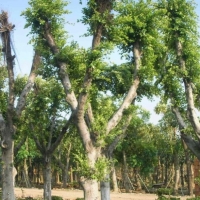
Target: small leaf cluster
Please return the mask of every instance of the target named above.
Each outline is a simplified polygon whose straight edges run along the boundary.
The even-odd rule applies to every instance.
[[[56,42],[59,47],[63,47],[65,43],[66,36],[66,32],[64,29],[64,20],[63,16],[69,13],[69,11],[65,9],[68,4],[69,3],[67,1],[59,0],[30,0],[29,3],[30,7],[23,11],[21,15],[25,17],[26,21],[25,29],[26,28],[31,28],[31,32],[32,38],[31,42],[35,43],[37,41],[37,47],[38,43],[43,44],[39,46],[42,48],[43,47],[45,41],[41,38],[43,38],[45,23],[49,24],[51,28],[51,32],[55,38]]]
[[[87,159],[82,155],[75,155],[75,159],[78,161],[79,165],[79,167],[77,169],[78,173],[79,171],[80,176],[84,176],[86,178],[94,180],[103,181],[105,176],[109,173],[110,169],[110,161],[108,159],[104,158],[103,157],[98,159],[95,163],[95,165],[94,167],[90,167],[88,161],[87,163]]]

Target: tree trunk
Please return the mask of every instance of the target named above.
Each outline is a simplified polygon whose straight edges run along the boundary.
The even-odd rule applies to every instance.
[[[180,168],[180,177],[181,183],[181,187],[184,188],[184,168],[183,170],[184,165],[185,164],[181,163]]]
[[[168,183],[168,163],[169,162],[165,161],[165,169],[164,176],[165,176],[164,180],[164,184],[167,185]]]
[[[105,180],[103,181],[101,181],[101,186],[100,184],[101,188],[101,200],[110,200],[110,180],[109,182],[110,178],[108,173],[105,177]]]
[[[177,195],[178,195],[178,189],[180,177],[180,168],[178,155],[179,154],[175,153],[174,160],[174,168],[175,172],[174,183],[174,194]]]
[[[23,175],[24,181],[26,185],[27,188],[31,188],[30,180],[29,179],[28,172],[27,159],[24,159],[24,164]]]
[[[135,181],[137,186],[136,190],[139,191],[143,190],[142,189],[141,183],[139,177],[140,177],[139,174],[137,167],[134,172],[135,172]]]
[[[62,171],[62,186],[63,188],[67,188],[67,184],[68,180],[67,182],[68,178],[68,170],[66,166]]]
[[[81,184],[83,188],[84,192],[84,200],[97,200],[99,199],[98,184],[97,180],[91,180],[83,178],[81,178]]]
[[[49,157],[45,157],[44,168],[43,177],[44,175],[44,192],[43,197],[44,195],[44,200],[51,200],[51,158]]]
[[[128,169],[127,164],[125,151],[123,151],[123,159],[124,167],[123,174],[124,184],[125,190],[128,194],[129,190],[129,186],[128,173]]]
[[[13,163],[14,147],[14,143],[12,139],[12,133],[9,131],[8,130],[5,136],[6,140],[4,141],[2,141],[2,199],[5,200],[14,200],[15,198],[14,191],[14,187],[15,177],[16,173],[13,172],[17,170],[14,167]]]
[[[194,178],[192,170],[192,165],[189,158],[186,158],[187,172],[187,179],[188,191],[188,195],[192,196],[193,194],[193,188]]]
[[[112,178],[112,182],[113,192],[118,192],[119,190],[118,186],[116,172],[115,167],[113,164],[111,174]]]
[[[182,139],[184,149],[186,162],[187,172],[187,179],[188,191],[188,195],[192,196],[193,194],[193,187],[194,177],[192,171],[192,165],[190,159],[190,153],[188,148],[185,142]]]

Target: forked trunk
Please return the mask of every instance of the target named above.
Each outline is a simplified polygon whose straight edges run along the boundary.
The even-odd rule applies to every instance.
[[[14,183],[15,177],[13,176],[17,174],[15,173],[16,174],[13,173],[15,168],[14,169],[13,160],[13,156],[14,152],[13,151],[14,147],[14,143],[11,138],[12,136],[6,141],[7,143],[7,148],[2,148],[2,199],[5,200],[13,200],[15,199],[14,190]]]
[[[98,184],[97,180],[88,180],[90,179],[81,178],[81,184],[83,188],[84,192],[84,200],[99,200]]]
[[[100,183],[101,189],[101,200],[110,200],[110,187],[109,174],[107,174],[104,181],[101,181],[101,185]]]
[[[45,159],[44,166],[44,173],[43,171],[44,175],[43,173],[44,177],[44,192],[43,197],[44,195],[44,200],[51,200],[51,159],[46,157]]]

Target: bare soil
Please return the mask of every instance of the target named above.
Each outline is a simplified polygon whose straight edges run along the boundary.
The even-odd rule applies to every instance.
[[[111,192],[111,200],[156,200],[157,198],[158,197],[154,194],[140,193],[121,193]],[[60,196],[63,197],[64,200],[75,200],[78,198],[83,198],[83,192],[84,191],[75,189],[76,190],[60,189],[53,189],[52,191],[52,195],[56,196]],[[17,197],[29,197],[38,198],[42,199],[43,193],[43,189],[33,188],[29,189],[25,188],[15,188],[15,193]],[[182,199],[180,200],[185,200],[190,197],[186,196],[178,196]],[[99,195],[100,197],[100,194]]]

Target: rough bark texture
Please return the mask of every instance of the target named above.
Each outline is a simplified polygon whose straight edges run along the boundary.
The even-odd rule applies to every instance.
[[[44,159],[45,160],[44,165],[44,173],[43,171],[44,175],[43,175],[44,177],[44,200],[51,200],[51,158],[46,156]]]
[[[5,200],[13,200],[15,199],[14,190],[14,178],[15,178],[13,173],[14,169],[13,160],[13,150],[14,144],[12,141],[12,136],[9,131],[8,133],[7,131],[7,148],[5,149],[2,148],[2,181],[3,185],[2,189],[2,199]],[[9,133],[10,137],[8,139],[8,135]]]

